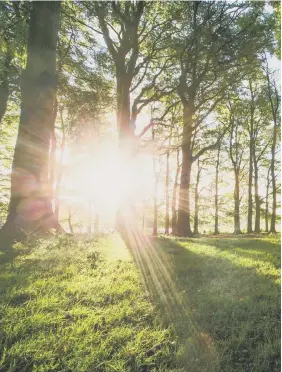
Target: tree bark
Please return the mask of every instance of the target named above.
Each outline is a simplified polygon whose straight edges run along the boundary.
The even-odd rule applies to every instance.
[[[9,74],[10,66],[12,58],[10,53],[7,53],[5,57],[4,66],[2,73],[0,77],[0,124],[6,112],[9,95]]]
[[[237,170],[235,169],[234,171],[235,175],[235,179],[234,198],[234,234],[241,234],[240,223],[240,191],[239,178],[239,174]]]
[[[175,235],[177,234],[177,216],[176,203],[177,195],[178,181],[180,170],[180,163],[179,156],[180,152],[178,148],[177,150],[177,160],[176,171],[173,189],[172,200],[172,204],[171,209],[172,207],[171,213],[172,217],[171,221],[172,229],[172,234]]]
[[[218,204],[219,181],[219,173],[220,155],[221,146],[220,143],[218,148],[217,155],[216,168],[215,187],[215,221],[214,234],[218,235],[219,233],[219,208]]]
[[[157,198],[158,184],[158,174],[156,168],[156,162],[155,155],[153,155],[153,171],[155,176],[154,193],[154,198],[153,196],[154,202],[154,207],[153,226],[153,236],[157,236],[158,234],[158,202]],[[152,129],[152,138],[153,142],[155,138],[155,132],[153,127]]]
[[[248,208],[247,227],[247,231],[248,233],[252,233],[253,204],[252,188],[253,186],[253,142],[252,138],[250,138],[249,145],[249,170],[248,189]]]
[[[268,169],[267,177],[266,194],[266,199],[265,216],[265,231],[268,232],[269,232],[269,195],[270,177],[270,172],[271,168]]]
[[[182,161],[181,176],[179,192],[179,205],[178,210],[177,229],[177,235],[185,237],[193,235],[191,228],[190,215],[190,183],[191,179],[192,157],[191,141],[192,133],[192,119],[193,111],[188,106],[184,106],[183,115],[183,126],[182,149]]]
[[[258,166],[257,162],[254,162],[254,177],[255,195],[255,232],[258,233],[260,232],[260,213],[261,205],[258,186],[258,181],[259,173]]]
[[[169,190],[170,170],[170,166],[169,162],[170,154],[170,150],[171,140],[172,130],[170,130],[170,134],[168,148],[166,155],[166,171],[165,190],[166,209],[165,220],[165,234],[169,234],[170,221],[169,210]]]
[[[199,192],[198,190],[199,186],[201,169],[200,166],[200,160],[198,157],[197,166],[197,173],[195,189],[195,197],[194,216],[194,234],[198,234],[199,232],[198,228],[199,220]]]
[[[2,230],[6,237],[14,239],[31,232],[46,232],[52,228],[59,228],[52,211],[52,194],[48,177],[49,161],[50,139],[54,129],[53,112],[56,95],[56,49],[60,19],[61,2],[33,2],[30,22],[26,69],[22,75],[22,84],[21,88],[22,96],[21,114],[18,135],[13,160],[11,180],[11,195],[7,220]]]
[[[276,199],[276,188],[275,167],[275,151],[276,147],[277,129],[277,125],[276,120],[274,121],[273,136],[271,152],[271,170],[272,190],[272,210],[270,228],[270,232],[275,233],[276,233],[276,208],[277,204]]]
[[[280,99],[278,91],[275,82],[272,87],[271,84],[270,75],[268,65],[266,59],[266,74],[268,90],[268,96],[271,108],[272,116],[274,125],[273,126],[272,144],[271,149],[271,172],[272,190],[273,194],[272,203],[272,210],[270,228],[270,233],[276,233],[276,210],[277,206],[276,195],[276,189],[275,166],[275,156],[277,137],[277,129],[279,124],[278,121],[278,111],[280,104]]]

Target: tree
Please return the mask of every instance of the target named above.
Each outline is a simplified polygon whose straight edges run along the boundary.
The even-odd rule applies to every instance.
[[[214,234],[217,235],[219,234],[219,204],[218,200],[219,186],[219,172],[220,160],[221,142],[220,142],[218,146],[217,152],[216,165],[215,184],[215,217],[214,230]]]
[[[13,161],[11,181],[11,195],[7,220],[1,232],[9,239],[21,236],[24,232],[45,232],[52,228],[59,228],[52,211],[51,200],[51,194],[48,174],[50,141],[54,123],[52,119],[56,94],[56,49],[59,27],[61,2],[33,2],[30,21],[26,68],[22,75],[22,98],[21,113],[18,136]]]
[[[22,67],[22,62],[24,54],[24,48],[26,41],[27,28],[26,25],[30,16],[29,4],[17,2],[6,1],[0,3],[0,21],[1,25],[0,38],[0,112],[0,124],[6,111],[9,98],[13,92],[18,91],[19,83],[19,72]]]
[[[235,183],[234,188],[234,234],[241,234],[240,219],[240,206],[241,200],[240,187],[240,183],[244,175],[242,174],[245,165],[243,165],[243,158],[245,146],[246,134],[244,130],[244,115],[244,111],[240,99],[236,98],[233,101],[229,100],[227,107],[229,119],[230,126],[229,131],[229,154],[231,162],[233,167]]]
[[[271,149],[271,168],[272,190],[273,194],[272,203],[272,212],[271,217],[270,232],[275,233],[277,228],[275,226],[276,222],[276,210],[277,206],[276,195],[276,186],[275,163],[275,155],[277,143],[277,133],[278,131],[280,118],[279,117],[280,97],[274,78],[273,80],[268,65],[267,59],[265,56],[265,68],[264,68],[266,76],[267,84],[267,93],[272,115],[273,123],[273,131]]]
[[[263,9],[257,4],[252,7],[249,3],[205,2],[182,2],[174,11],[176,19],[172,41],[180,70],[177,91],[183,106],[182,166],[179,196],[178,234],[182,236],[188,236],[192,234],[190,223],[190,195],[189,197],[192,164],[200,155],[212,148],[216,148],[219,140],[212,144],[199,150],[198,154],[194,155],[192,150],[193,136],[206,119],[215,109],[218,103],[223,100],[229,87],[241,79],[244,73],[244,69],[254,61],[255,55],[265,41],[263,27],[258,19]]]

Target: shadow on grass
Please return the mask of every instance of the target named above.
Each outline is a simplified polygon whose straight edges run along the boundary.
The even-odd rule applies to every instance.
[[[245,236],[241,236],[233,237],[231,236],[227,238],[226,237],[220,238],[219,237],[213,238],[208,238],[204,237],[197,239],[197,245],[206,245],[214,247],[223,251],[228,251],[235,252],[239,254],[243,257],[261,261],[272,264],[276,269],[279,269],[281,265],[281,256],[280,243],[271,241],[264,239],[266,235],[259,237],[257,235],[253,237],[249,235]]]
[[[184,371],[202,372],[207,371],[255,371],[259,372],[272,371],[280,371],[280,290],[278,285],[263,275],[257,275],[255,267],[243,267],[226,258],[215,256],[211,253],[207,255],[197,251],[195,245],[201,244],[210,245],[217,249],[230,249],[230,245],[226,247],[218,241],[209,241],[205,239],[201,242],[197,239],[185,240],[187,247],[182,246],[180,242],[174,241],[168,238],[150,238],[131,230],[124,234],[123,238],[127,246],[131,251],[137,266],[140,270],[144,284],[152,302],[156,305],[161,321],[174,329],[177,344],[176,367]],[[189,245],[194,245],[194,249],[189,249]],[[256,241],[256,247],[261,244]],[[259,249],[263,250],[262,244]],[[238,238],[236,242],[238,248]]]

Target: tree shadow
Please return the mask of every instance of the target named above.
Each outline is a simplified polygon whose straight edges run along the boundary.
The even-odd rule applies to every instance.
[[[280,371],[280,330],[278,326],[280,319],[280,287],[268,278],[262,275],[258,275],[255,268],[243,267],[226,258],[198,253],[182,246],[181,243],[168,238],[149,238],[134,230],[127,229],[123,237],[126,244],[132,253],[135,262],[140,271],[146,290],[157,309],[156,315],[166,326],[170,326],[174,330],[177,346],[177,351],[174,365],[182,371],[243,371]],[[185,242],[198,243],[199,239],[185,239]]]
[[[252,237],[250,235],[245,237],[232,237],[232,236],[221,238],[218,237],[214,238],[210,238],[202,237],[197,240],[197,244],[202,245],[206,245],[215,247],[223,251],[230,251],[239,253],[243,257],[261,261],[272,264],[276,269],[280,269],[281,257],[280,243],[267,240],[263,240],[265,238],[256,236]]]

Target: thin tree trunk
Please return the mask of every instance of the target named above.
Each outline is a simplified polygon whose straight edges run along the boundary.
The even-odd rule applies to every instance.
[[[273,127],[273,131],[271,151],[271,172],[272,190],[273,194],[272,203],[272,210],[270,228],[270,232],[276,233],[276,210],[277,206],[276,195],[276,190],[275,167],[275,154],[277,138],[278,116],[278,111],[280,104],[280,99],[278,91],[275,83],[271,87],[270,75],[268,66],[267,59],[265,59],[266,63],[266,75],[268,87],[268,96],[271,107],[273,121],[274,123]],[[272,97],[274,93],[275,97]]]
[[[253,183],[253,141],[251,137],[249,145],[250,146],[249,151],[249,171],[248,190],[248,208],[247,227],[247,231],[248,233],[252,233],[252,229],[253,201],[252,191]]]
[[[199,220],[199,192],[198,190],[199,186],[201,169],[200,166],[200,158],[198,158],[197,165],[197,173],[195,189],[195,196],[194,215],[194,234],[198,234],[199,232],[198,228]]]
[[[254,164],[254,177],[255,195],[255,232],[258,233],[260,232],[260,210],[261,204],[259,195],[258,184],[258,176],[259,178],[258,169],[258,165],[255,161]]]
[[[172,217],[171,221],[172,227],[172,234],[175,235],[177,234],[177,217],[176,204],[177,194],[178,182],[180,170],[181,167],[180,166],[179,153],[180,155],[179,147],[177,150],[177,160],[176,171],[173,189],[172,200]]]
[[[217,155],[216,168],[215,187],[215,221],[214,234],[219,234],[219,209],[218,202],[219,196],[218,198],[219,188],[219,172],[220,156],[220,152],[221,148],[220,143],[218,148]]]
[[[275,233],[276,233],[276,204],[277,206],[276,197],[276,187],[275,168],[275,159],[276,139],[277,133],[276,123],[274,123],[273,134],[273,140],[271,154],[271,170],[272,190],[272,210],[270,228],[270,232]]]
[[[169,234],[170,217],[169,214],[169,190],[170,170],[170,166],[169,162],[170,154],[170,150],[171,140],[172,130],[170,130],[170,134],[168,148],[166,156],[166,171],[165,190],[166,207],[165,222],[165,234]]]
[[[269,194],[270,176],[270,172],[271,168],[268,169],[267,177],[266,194],[266,199],[265,216],[265,231],[268,232],[269,232],[269,224],[268,226],[269,220]]]
[[[69,206],[68,211],[68,221],[69,229],[72,235],[73,233],[74,235],[74,232],[72,224],[72,218],[71,209]]]
[[[178,209],[177,230],[177,234],[184,237],[193,235],[191,228],[190,219],[190,184],[191,180],[192,158],[191,144],[192,128],[192,110],[188,107],[184,107],[183,114],[183,127],[182,150],[182,161],[181,176],[179,192],[179,205]]]
[[[53,228],[59,229],[52,210],[52,198],[49,180],[49,161],[50,139],[54,129],[53,112],[56,94],[56,49],[60,19],[61,2],[33,2],[30,22],[27,52],[27,64],[22,76],[22,100],[20,121],[12,168],[11,183],[11,196],[9,205],[7,221],[2,230],[8,239],[20,238],[25,233],[38,231],[45,232]]]
[[[154,191],[154,208],[153,227],[153,236],[157,236],[158,234],[158,202],[157,198],[158,186],[158,176],[156,168],[156,159],[154,154],[153,156],[153,170],[155,178]],[[155,132],[153,127],[152,129],[152,141],[154,141],[155,137]]]
[[[10,53],[6,53],[3,69],[1,72],[0,79],[0,124],[6,112],[9,95],[9,74],[10,66],[12,58]]]
[[[239,179],[239,175],[237,170],[235,170],[235,179],[234,198],[234,234],[241,234],[240,223],[240,192]]]

